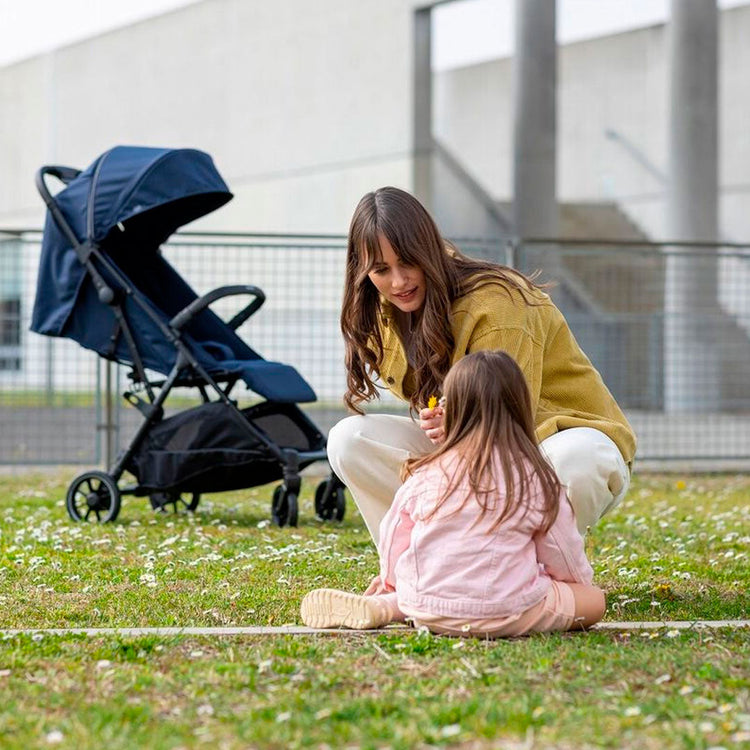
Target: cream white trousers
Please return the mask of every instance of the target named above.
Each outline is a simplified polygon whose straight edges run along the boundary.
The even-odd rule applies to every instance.
[[[400,477],[401,466],[407,458],[424,454],[434,447],[416,422],[407,417],[374,414],[346,417],[330,430],[327,445],[328,459],[337,476],[345,483],[354,499],[373,539],[377,543],[380,522],[386,513],[401,482]],[[553,435],[542,442],[541,446],[566,490],[575,514],[578,527],[582,534],[621,501],[629,487],[630,473],[615,443],[599,430],[583,427],[567,429]]]

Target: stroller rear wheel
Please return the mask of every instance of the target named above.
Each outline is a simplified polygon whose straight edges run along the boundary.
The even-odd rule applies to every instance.
[[[121,505],[120,493],[117,484],[111,476],[103,472],[97,471],[91,471],[78,476],[69,487],[66,498],[66,508],[71,519],[75,521],[89,521],[101,523],[112,522],[117,518]]]
[[[175,491],[153,492],[149,497],[151,505],[155,511],[165,513],[171,511],[176,513],[180,511],[195,511],[199,505],[200,497],[200,493],[182,493]]]
[[[297,495],[289,490],[283,484],[276,487],[273,494],[271,513],[273,523],[280,527],[288,525],[296,528],[298,521],[298,502]]]
[[[316,514],[320,519],[326,521],[331,520],[342,521],[345,511],[345,498],[343,486],[335,486],[331,488],[331,480],[326,480],[319,483],[316,489],[314,505]]]

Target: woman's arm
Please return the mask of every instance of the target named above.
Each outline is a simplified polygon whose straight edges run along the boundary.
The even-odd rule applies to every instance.
[[[530,392],[532,406],[535,413],[540,399],[545,330],[540,313],[547,307],[546,297],[537,295],[539,304],[531,305],[517,292],[508,293],[496,283],[484,285],[456,301],[451,312],[451,323],[454,340],[453,364],[467,354],[483,350],[503,350],[513,357],[523,372]],[[441,444],[444,439],[443,416],[439,406],[432,410],[423,409],[420,413],[420,426],[433,444]]]
[[[523,329],[491,329],[472,339],[466,349],[466,354],[484,350],[505,351],[515,359],[524,374],[530,393],[532,404],[535,414],[541,388],[541,349]],[[444,441],[445,435],[442,405],[431,408],[425,408],[419,411],[419,425],[433,444],[439,445]]]

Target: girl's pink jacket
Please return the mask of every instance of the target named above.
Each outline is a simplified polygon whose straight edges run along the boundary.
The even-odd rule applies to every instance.
[[[541,532],[540,494],[536,480],[526,502],[529,508],[525,516],[519,511],[490,532],[496,514],[490,510],[482,517],[475,496],[462,503],[471,490],[466,479],[449,496],[436,514],[428,518],[445,490],[457,460],[457,454],[453,450],[439,460],[421,468],[402,485],[381,524],[379,540],[380,574],[366,594],[396,590],[399,606],[405,611],[411,610],[449,617],[505,617],[520,613],[537,604],[547,595],[551,580],[591,584],[593,571],[585,555],[583,540],[576,527],[572,509],[566,495],[561,493],[558,518],[546,533]],[[505,481],[497,460],[494,474],[498,489],[499,503],[503,503]]]

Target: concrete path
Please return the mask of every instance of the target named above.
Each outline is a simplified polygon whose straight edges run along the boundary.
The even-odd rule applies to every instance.
[[[254,626],[244,627],[144,627],[102,628],[54,628],[8,629],[0,630],[0,637],[21,634],[36,634],[57,635],[80,634],[91,636],[127,636],[131,637],[154,636],[238,636],[310,635],[315,634],[349,635],[401,633],[412,629],[397,624],[386,628],[369,630],[316,629],[295,625],[284,625],[275,627]],[[635,630],[676,630],[734,628],[750,628],[750,620],[729,620],[707,621],[604,622],[596,625],[590,630],[630,631]]]

